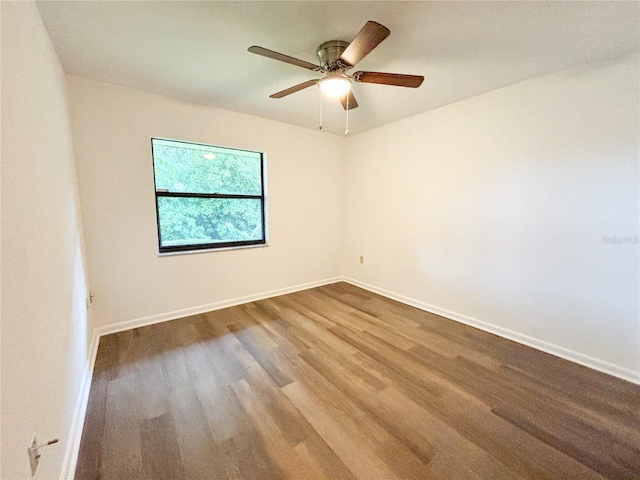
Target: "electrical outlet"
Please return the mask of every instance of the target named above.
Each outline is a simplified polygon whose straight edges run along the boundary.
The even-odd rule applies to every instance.
[[[360,264],[363,264],[364,262],[364,256],[360,256],[359,259]]]

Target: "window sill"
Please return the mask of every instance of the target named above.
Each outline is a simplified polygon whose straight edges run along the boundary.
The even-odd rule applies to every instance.
[[[215,252],[235,250],[251,249],[256,248],[264,248],[269,246],[268,242],[264,244],[246,245],[225,247],[191,250],[158,253],[158,257],[162,257],[178,255],[185,255],[206,253]]]

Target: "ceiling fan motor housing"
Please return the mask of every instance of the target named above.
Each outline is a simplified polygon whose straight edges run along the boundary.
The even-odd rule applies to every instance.
[[[344,66],[339,61],[340,57],[344,51],[349,45],[349,43],[341,40],[332,40],[322,44],[318,47],[317,54],[320,60],[322,67],[329,71],[337,70]]]

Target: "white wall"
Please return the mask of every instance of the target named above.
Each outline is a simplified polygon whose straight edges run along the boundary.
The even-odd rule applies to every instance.
[[[347,145],[344,275],[356,281],[403,297],[413,303],[616,374],[640,382],[639,257],[639,70],[638,53],[594,68],[567,72],[527,81],[354,136]],[[631,243],[605,244],[602,237],[630,237]],[[358,263],[359,255],[366,257],[363,266]]]
[[[257,295],[334,278],[340,276],[344,138],[205,106],[186,103],[165,97],[70,76],[68,80],[72,122],[92,289],[95,295],[94,309],[96,322],[111,329],[124,322],[129,326],[145,321],[164,319],[251,295]],[[158,249],[150,137],[163,137],[267,152],[269,247],[159,257]]]
[[[26,450],[35,432],[41,442],[58,436],[60,443],[43,449],[40,465],[35,478],[50,479],[63,477],[74,450],[73,441],[79,441],[73,420],[80,415],[83,379],[88,369],[87,338],[91,335],[85,303],[86,288],[80,216],[64,74],[33,2],[1,2],[2,122],[1,156],[2,160],[2,309],[1,372],[2,400],[1,478],[7,480],[31,478]]]

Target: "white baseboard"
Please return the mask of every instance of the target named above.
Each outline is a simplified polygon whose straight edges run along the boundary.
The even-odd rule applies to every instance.
[[[602,360],[532,337],[461,314],[401,295],[345,276],[343,281],[364,289],[423,310],[479,329],[536,349],[587,367],[622,379],[640,385],[640,371],[636,371]]]
[[[337,277],[328,279],[302,284],[236,298],[165,313],[134,319],[103,326],[98,328],[98,332],[99,336],[106,335],[145,326],[208,312],[255,301],[317,287],[342,281],[342,277]]]
[[[99,336],[95,329],[87,354],[87,361],[73,415],[71,425],[68,436],[67,446],[63,460],[60,478],[66,480],[73,480],[77,463],[80,446],[88,402],[99,341]]]

